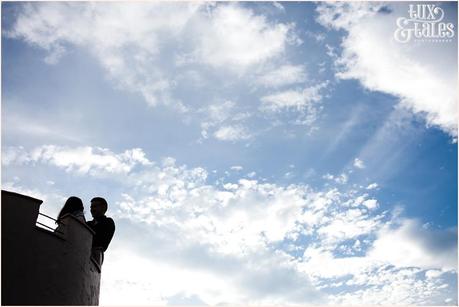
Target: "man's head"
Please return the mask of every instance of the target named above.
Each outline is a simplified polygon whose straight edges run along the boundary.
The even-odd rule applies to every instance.
[[[91,216],[92,214],[93,218],[96,218],[104,216],[104,215],[107,210],[108,205],[106,200],[104,198],[98,197],[96,197],[91,200],[91,208],[90,206]]]

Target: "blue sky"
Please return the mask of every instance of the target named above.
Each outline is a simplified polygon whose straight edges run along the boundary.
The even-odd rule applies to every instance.
[[[457,35],[447,42],[423,41],[398,42],[394,38],[397,18],[408,17],[409,2],[375,3],[249,2],[233,3],[2,3],[2,188],[44,199],[41,211],[55,216],[69,195],[82,197],[90,220],[88,204],[92,196],[104,196],[108,201],[118,229],[106,256],[101,288],[101,304],[367,304],[457,304]],[[457,3],[440,2],[444,22],[457,25]]]

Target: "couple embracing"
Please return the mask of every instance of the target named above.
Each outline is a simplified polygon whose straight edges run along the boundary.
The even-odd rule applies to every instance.
[[[93,220],[86,222],[83,212],[84,208],[82,200],[77,197],[73,196],[68,198],[64,206],[60,212],[57,219],[57,223],[59,223],[62,217],[66,214],[70,214],[72,215],[91,228],[94,232],[92,247],[92,256],[101,266],[104,258],[104,253],[107,249],[109,244],[111,241],[115,231],[115,225],[113,219],[105,215],[108,208],[107,201],[101,197],[96,197],[91,200],[90,210]]]

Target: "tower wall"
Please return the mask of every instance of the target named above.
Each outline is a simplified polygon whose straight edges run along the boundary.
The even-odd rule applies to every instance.
[[[63,224],[59,229],[62,234],[37,227],[36,223],[39,207],[42,201],[11,192],[2,191],[2,305],[97,305],[99,296],[100,274],[100,267],[91,257],[91,250],[93,231],[83,223],[71,215],[64,216],[62,220]]]

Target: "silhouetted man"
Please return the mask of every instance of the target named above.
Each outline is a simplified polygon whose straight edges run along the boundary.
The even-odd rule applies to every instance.
[[[99,197],[96,197],[91,200],[91,205],[90,210],[93,217],[92,221],[87,222],[87,224],[95,233],[93,238],[92,249],[92,256],[102,265],[104,257],[104,253],[107,249],[109,244],[111,241],[115,231],[115,225],[113,219],[112,219],[104,215],[108,207],[107,201],[103,198]]]

